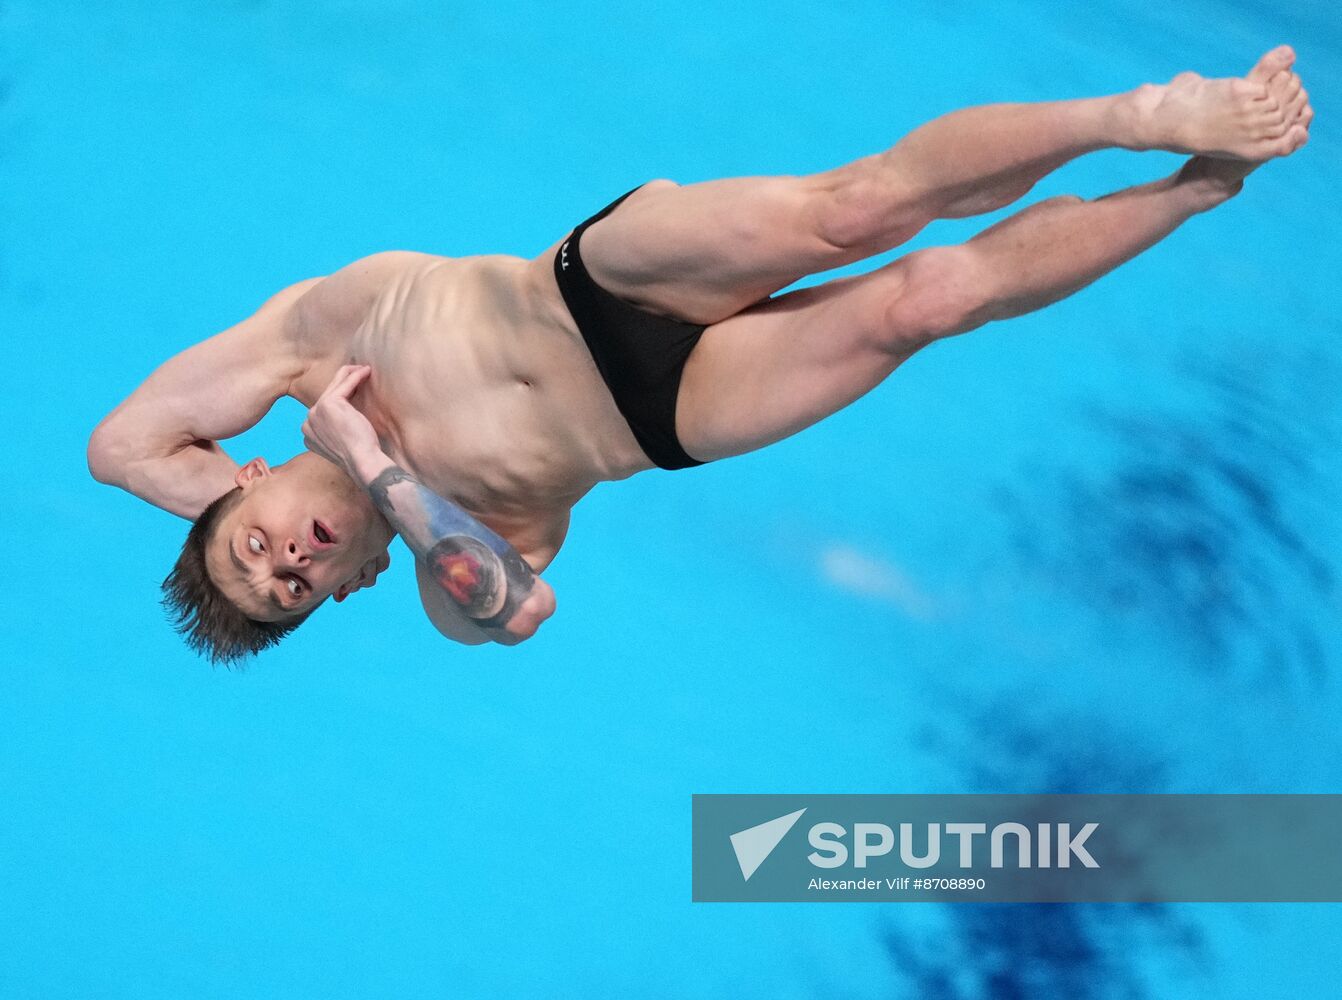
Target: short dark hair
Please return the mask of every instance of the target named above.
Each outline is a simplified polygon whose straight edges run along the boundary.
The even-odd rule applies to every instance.
[[[225,596],[209,575],[206,567],[205,554],[218,520],[240,501],[243,489],[236,487],[212,502],[192,524],[174,568],[162,584],[162,604],[176,629],[192,650],[208,657],[213,664],[232,665],[276,644],[300,625],[314,610],[281,622],[264,622],[251,619]]]

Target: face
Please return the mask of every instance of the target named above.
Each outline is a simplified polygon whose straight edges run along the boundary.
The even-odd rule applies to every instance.
[[[364,492],[337,467],[311,452],[305,452],[272,470],[259,458],[240,469],[236,481],[243,491],[240,500],[219,519],[207,547],[206,564],[211,578],[229,600],[255,621],[282,621],[307,612],[333,594],[338,602],[360,588],[372,585],[389,563],[387,548],[393,533]]]

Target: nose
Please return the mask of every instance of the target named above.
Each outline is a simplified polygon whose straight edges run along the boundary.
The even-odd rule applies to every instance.
[[[294,539],[290,538],[285,542],[277,556],[277,561],[285,568],[301,568],[311,562],[310,556],[299,547]]]

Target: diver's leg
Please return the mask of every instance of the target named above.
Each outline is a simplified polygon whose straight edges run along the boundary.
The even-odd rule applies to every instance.
[[[1295,53],[1286,45],[1267,52],[1244,78],[1205,79],[1192,72],[1179,74],[1167,85],[1146,85],[1128,93],[1110,97],[1039,104],[1008,104],[969,108],[938,118],[909,134],[888,152],[850,166],[866,168],[870,190],[898,181],[917,193],[912,200],[931,218],[964,217],[998,209],[1016,200],[1048,173],[1079,154],[1107,147],[1141,150],[1158,149],[1259,162],[1291,151],[1286,104],[1292,92],[1285,76],[1269,87],[1273,77],[1291,67]],[[860,185],[854,185],[851,196],[860,201],[879,201],[878,197],[861,198]]]
[[[719,322],[801,278],[883,252],[907,240],[934,218],[986,212],[1017,199],[1044,175],[1075,156],[1100,148],[1163,149],[1261,159],[1293,149],[1281,94],[1300,83],[1287,70],[1295,55],[1285,45],[1266,54],[1246,78],[1205,80],[1190,72],[1163,86],[1150,85],[1113,97],[1034,104],[998,104],[955,111],[920,127],[886,151],[820,174],[801,177],[734,178],[681,186],[667,180],[649,183],[585,233],[580,249],[593,279],[615,294],[645,308],[696,323]],[[1282,86],[1267,86],[1275,75]]]
[[[863,396],[917,350],[935,340],[1042,307],[1072,293],[1159,241],[1191,216],[1221,203],[1240,188],[1243,176],[1256,164],[1194,157],[1174,176],[1091,201],[1065,196],[1038,203],[988,229],[964,245],[923,249],[870,273],[788,293],[709,327],[688,360],[681,383],[676,424],[682,446],[694,457],[707,461],[756,449],[797,432]]]

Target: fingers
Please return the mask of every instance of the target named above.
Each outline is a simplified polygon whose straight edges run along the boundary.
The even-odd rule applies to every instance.
[[[322,396],[336,396],[347,399],[371,374],[371,365],[345,365],[338,369],[335,375],[324,392]]]
[[[555,596],[552,588],[542,580],[538,578],[535,582],[534,588],[505,627],[505,631],[519,642],[534,636],[542,623],[553,615],[556,608]]]
[[[329,449],[323,445],[320,437],[313,426],[311,417],[312,411],[309,411],[309,416],[305,418],[300,427],[300,431],[305,448],[329,461],[336,461]]]

